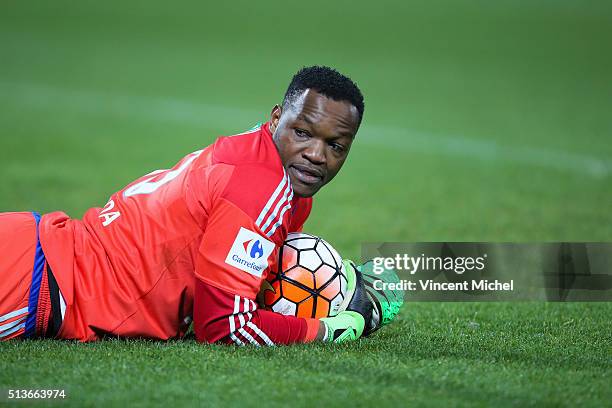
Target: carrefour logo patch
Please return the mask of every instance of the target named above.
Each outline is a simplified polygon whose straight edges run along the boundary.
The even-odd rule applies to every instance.
[[[259,239],[252,239],[245,241],[243,244],[245,251],[245,253],[247,253],[249,257],[254,258],[260,258],[262,257],[264,253],[263,251],[263,247]]]
[[[227,256],[225,261],[226,263],[260,278],[264,271],[269,266],[268,259],[275,247],[275,244],[258,234],[248,229],[241,227]]]

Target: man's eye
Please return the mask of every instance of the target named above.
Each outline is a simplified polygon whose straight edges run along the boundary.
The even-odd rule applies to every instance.
[[[331,143],[330,145],[333,150],[339,153],[342,153],[344,150],[344,146],[340,144],[336,143]]]
[[[296,129],[294,130],[296,135],[301,138],[305,138],[309,137],[309,133],[301,129]]]

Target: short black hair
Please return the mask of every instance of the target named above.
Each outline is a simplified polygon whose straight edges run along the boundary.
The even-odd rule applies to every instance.
[[[364,111],[364,101],[363,96],[359,88],[351,79],[332,68],[325,66],[312,66],[308,67],[304,67],[295,74],[285,94],[283,101],[283,108],[294,102],[295,98],[300,95],[307,89],[312,89],[327,97],[337,101],[347,101],[357,108],[359,115],[359,125],[361,122]]]

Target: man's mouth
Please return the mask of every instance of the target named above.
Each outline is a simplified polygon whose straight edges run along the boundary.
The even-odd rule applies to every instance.
[[[321,182],[323,178],[322,172],[319,170],[305,165],[293,164],[288,168],[297,180],[304,184],[311,185],[317,184]]]

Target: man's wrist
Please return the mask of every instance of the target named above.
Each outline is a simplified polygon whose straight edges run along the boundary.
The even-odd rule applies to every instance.
[[[320,321],[320,323],[318,331],[316,338],[317,341],[325,341],[327,338],[328,329],[326,325],[323,321]]]

